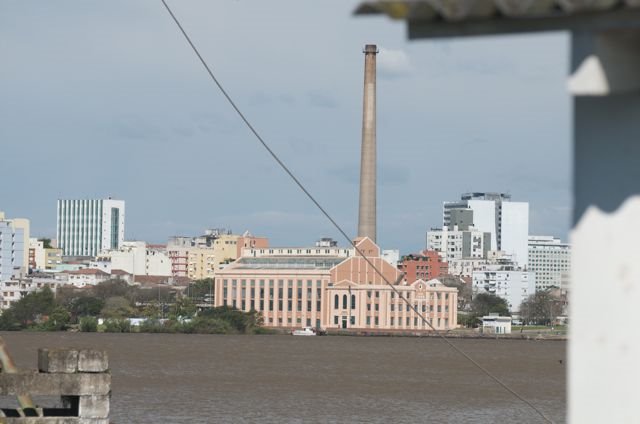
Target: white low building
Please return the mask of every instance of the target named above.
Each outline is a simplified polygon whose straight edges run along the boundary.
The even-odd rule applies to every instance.
[[[491,314],[488,316],[482,316],[482,332],[485,334],[511,334],[512,317],[499,316],[497,315]]]
[[[94,286],[102,282],[110,279],[111,275],[105,272],[98,269],[92,269],[87,268],[74,271],[67,271],[61,274],[66,274],[68,279],[68,283],[77,287]]]
[[[55,293],[58,287],[67,283],[65,275],[36,274],[31,277],[27,278],[16,279],[0,282],[0,310],[4,310],[10,308],[12,304],[28,294],[34,292],[41,290],[47,286]]]
[[[123,270],[130,274],[140,275],[171,276],[172,272],[171,258],[167,254],[164,248],[147,245],[144,241],[127,241],[117,250],[112,250],[104,251],[90,263],[90,267],[101,270],[109,274],[114,270]]]

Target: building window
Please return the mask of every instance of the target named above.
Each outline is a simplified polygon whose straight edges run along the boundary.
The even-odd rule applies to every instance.
[[[348,299],[346,293],[344,296],[343,294],[343,302],[342,300],[343,309],[347,309],[347,307]]]
[[[338,309],[339,307],[339,295],[336,294],[334,298],[334,309]]]
[[[339,322],[339,319],[337,315],[335,316],[334,317],[334,323],[336,326]]]
[[[351,308],[354,309],[356,308],[356,297],[355,295],[351,295]]]

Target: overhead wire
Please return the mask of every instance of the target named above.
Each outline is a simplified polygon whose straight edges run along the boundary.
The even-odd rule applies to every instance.
[[[271,148],[241,111],[215,75],[165,0],[160,0],[215,84],[231,106],[267,152],[308,198],[367,263],[374,270],[399,298],[408,305],[410,309],[446,343],[454,350],[470,362],[487,376],[512,395],[527,405],[541,417],[545,422],[552,423],[554,422],[532,403],[507,385],[497,377],[454,344],[432,325],[430,321],[396,288],[361,250],[355,241],[350,238],[342,228],[293,173]]]

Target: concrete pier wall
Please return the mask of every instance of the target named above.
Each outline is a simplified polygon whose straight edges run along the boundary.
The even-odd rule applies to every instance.
[[[107,352],[87,349],[38,349],[38,370],[13,373],[0,373],[0,395],[9,396],[29,395],[60,396],[63,407],[50,408],[38,405],[35,411],[4,408],[0,405],[0,422],[7,423],[39,424],[44,423],[67,424],[109,424],[111,377],[109,370]],[[29,416],[30,412],[39,416]]]

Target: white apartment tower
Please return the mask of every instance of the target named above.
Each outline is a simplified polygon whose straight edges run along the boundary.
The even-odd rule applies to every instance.
[[[57,233],[58,247],[62,249],[65,256],[95,256],[104,250],[118,249],[124,241],[125,219],[125,201],[110,199],[58,200],[57,209]]]
[[[30,225],[28,219],[6,219],[4,213],[0,211],[0,282],[24,275],[28,270],[28,253],[29,231]]]
[[[484,265],[472,272],[472,288],[474,295],[481,293],[486,293],[493,294],[506,300],[511,312],[519,312],[521,303],[536,292],[535,281],[535,272],[523,270],[520,268],[516,268],[514,264],[504,260],[504,263],[500,263]]]
[[[460,201],[450,202],[444,202],[443,211],[443,228],[451,227],[452,221],[452,211],[457,210],[472,210],[473,227],[478,231],[491,233],[491,249],[503,251],[512,257],[521,267],[526,267],[528,263],[528,242],[529,208],[528,202],[513,202],[510,195],[502,193],[493,193],[476,192],[463,194]]]
[[[456,224],[451,228],[445,227],[442,229],[432,229],[427,232],[427,250],[434,250],[438,252],[445,262],[449,262],[453,260],[466,259],[471,258],[476,259],[487,258],[487,253],[491,248],[491,234],[488,232],[479,231],[470,226],[464,230],[460,230]]]
[[[567,289],[567,277],[570,271],[570,263],[571,251],[570,244],[561,242],[560,239],[550,236],[529,236],[529,270],[535,271],[536,290],[545,290],[554,287],[563,289]]]

